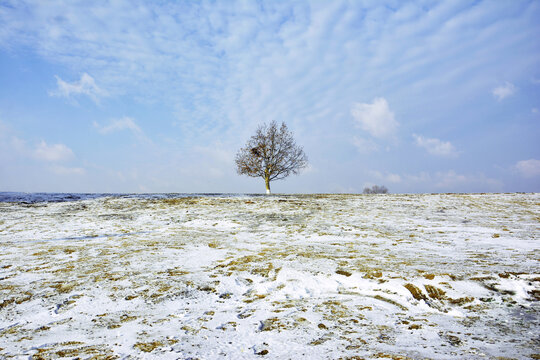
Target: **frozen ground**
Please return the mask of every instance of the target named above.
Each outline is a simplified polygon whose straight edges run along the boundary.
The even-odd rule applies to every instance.
[[[540,194],[482,195],[319,195],[255,197],[245,196],[179,197],[82,196],[65,202],[0,202],[0,358],[67,358],[254,359],[425,359],[540,359]]]

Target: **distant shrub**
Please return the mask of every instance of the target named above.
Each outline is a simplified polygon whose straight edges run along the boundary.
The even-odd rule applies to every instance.
[[[388,193],[388,189],[384,186],[381,186],[375,185],[370,188],[368,187],[364,188],[363,193],[364,194],[386,194]]]

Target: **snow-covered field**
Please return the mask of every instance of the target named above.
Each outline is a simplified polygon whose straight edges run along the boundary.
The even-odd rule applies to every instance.
[[[120,196],[71,198],[66,202],[0,202],[0,358],[53,358],[266,359],[425,359],[540,359],[540,194],[485,194],[481,195],[345,195],[156,197]]]

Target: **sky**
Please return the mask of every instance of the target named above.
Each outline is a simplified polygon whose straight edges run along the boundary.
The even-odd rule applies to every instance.
[[[391,193],[501,192],[540,192],[540,1],[528,0],[498,1],[378,1],[52,1],[0,0],[0,191],[45,192],[173,192],[250,193],[265,192],[263,179],[237,175],[234,158],[260,124],[272,121],[285,122],[308,157],[309,165],[301,174],[271,184],[274,193],[361,193],[366,186],[385,185]]]

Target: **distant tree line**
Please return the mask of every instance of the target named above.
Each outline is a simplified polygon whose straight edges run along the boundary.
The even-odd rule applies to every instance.
[[[364,188],[363,193],[364,194],[386,194],[388,193],[388,189],[384,186],[381,186],[375,185],[370,188],[368,187]]]

